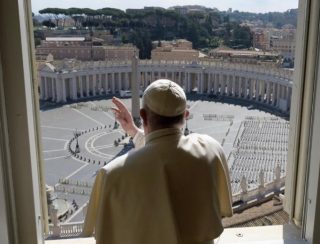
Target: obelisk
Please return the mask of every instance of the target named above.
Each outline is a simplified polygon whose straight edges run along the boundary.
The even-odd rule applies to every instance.
[[[140,89],[140,85],[139,87],[140,81],[140,73],[138,70],[138,60],[139,60],[138,56],[137,49],[135,49],[134,54],[132,59],[132,63],[131,82],[132,104],[132,113],[133,119],[135,123],[138,127],[141,125],[140,116],[140,93],[139,95]]]

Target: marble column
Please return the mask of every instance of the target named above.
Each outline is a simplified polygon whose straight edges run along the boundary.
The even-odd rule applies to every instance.
[[[246,93],[249,95],[245,97],[247,100],[248,98],[251,99],[251,83],[249,78],[245,78]]]
[[[258,101],[259,100],[260,92],[259,94],[260,88],[260,80],[256,79],[255,84],[256,84],[255,87],[255,100]]]
[[[253,79],[249,79],[250,89],[249,93],[250,95],[250,99],[253,99],[254,91],[254,83]]]
[[[292,92],[292,87],[288,87],[288,94],[287,98],[288,104],[288,108],[292,107],[291,106],[291,102]]]
[[[111,77],[111,90],[112,94],[115,94],[115,74],[116,73],[112,72]]]
[[[285,98],[285,86],[281,85],[280,85],[280,98],[283,99]]]
[[[109,82],[108,77],[109,75],[106,71],[105,75],[104,84],[104,89],[106,96],[109,92]]]
[[[90,91],[89,87],[90,89],[89,82],[89,75],[87,75],[85,76],[86,88],[86,97],[89,97],[90,95]]]
[[[277,107],[279,107],[281,95],[281,85],[279,84],[277,84]]]
[[[191,74],[192,73],[188,72],[187,87],[187,92],[190,93],[192,89],[192,85],[191,82],[192,84]]]
[[[276,88],[276,84],[274,81],[272,84],[272,105],[275,106],[276,106],[276,92],[277,94]]]
[[[236,82],[235,75],[231,75],[232,84],[231,82],[232,86],[231,93],[233,94],[231,94],[234,98],[236,95]]]
[[[236,76],[235,75],[233,76],[234,82],[234,86],[233,95],[234,97],[239,96],[239,81],[238,81]]]
[[[218,81],[219,74],[216,74],[215,72],[214,77],[214,94],[217,95],[219,91],[219,79]]]
[[[130,87],[129,74],[127,71],[125,74],[125,89],[128,90],[130,89]]]
[[[66,102],[67,101],[66,98],[66,88],[65,79],[63,78],[61,78],[61,82],[62,92],[62,102]]]
[[[97,87],[96,82],[96,74],[93,74],[92,77],[92,92],[93,96],[96,96],[96,87],[97,89],[96,85]]]
[[[270,99],[271,91],[270,81],[267,81],[266,92],[266,103],[269,104],[270,103]]]
[[[102,95],[103,93],[103,89],[104,91],[103,86],[103,85],[102,81],[103,83],[102,79],[103,75],[104,74],[100,73],[98,75],[99,81],[98,79],[99,83],[98,87],[99,91],[99,95]]]
[[[264,102],[265,101],[266,93],[266,81],[263,80],[261,84],[261,102]]]
[[[56,79],[54,78],[51,79],[52,94],[52,101],[55,102],[57,101],[57,92]]]
[[[224,76],[221,72],[219,75],[220,92],[220,95],[224,95],[225,90],[224,81]]]
[[[82,76],[78,76],[77,78],[79,86],[79,88],[80,98],[83,98],[83,87],[82,80]]]
[[[199,94],[203,92],[201,92],[202,90],[201,75],[200,73],[197,73],[197,93]]]
[[[241,89],[241,86],[242,76],[238,76],[238,92],[240,98],[241,96],[241,91],[242,93]]]
[[[43,87],[42,87],[44,99],[47,100],[49,97],[49,82],[50,82],[48,77],[44,77]],[[42,96],[41,90],[41,88],[40,86],[40,92]]]
[[[123,90],[122,81],[122,74],[120,71],[118,74],[118,90]]]
[[[58,103],[62,102],[62,82],[61,78],[57,77],[59,78],[55,79],[56,91],[57,99],[56,97],[56,102],[58,102]]]
[[[212,89],[212,73],[208,73],[208,80],[207,93],[210,94]]]
[[[45,81],[44,77],[40,76],[40,99],[43,100],[45,99]]]
[[[77,88],[76,79],[77,78],[74,77],[70,78],[70,81],[72,85],[71,84],[72,90],[72,98],[73,100],[77,100]]]

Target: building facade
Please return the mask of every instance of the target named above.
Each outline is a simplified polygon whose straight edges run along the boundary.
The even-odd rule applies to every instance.
[[[160,60],[169,61],[197,61],[201,55],[201,53],[197,50],[192,49],[192,42],[189,41],[184,39],[177,39],[179,40],[167,41],[157,41],[153,42],[153,46],[154,48],[151,52],[151,59],[157,61],[162,61]]]
[[[278,109],[284,112],[288,112],[290,108],[292,88],[293,71],[276,68],[265,67],[260,65],[238,64],[211,61],[195,62],[167,61],[154,61],[140,60],[137,67],[138,81],[132,79],[131,73],[133,72],[131,61],[119,62],[83,62],[72,60],[66,61],[46,63],[40,66],[39,70],[40,90],[40,96],[41,100],[47,100],[58,103],[64,103],[68,101],[76,101],[80,99],[111,94],[116,95],[122,90],[130,90],[135,82],[139,82],[138,86],[142,91],[153,81],[162,78],[170,79],[179,84],[187,93],[205,94],[215,96],[224,96],[237,99],[243,99],[262,104]]]
[[[223,60],[227,60],[229,62],[235,63],[239,63],[256,64],[265,62],[274,65],[276,65],[280,57],[278,53],[272,52],[261,51],[251,50],[237,50],[226,47],[220,47],[209,51],[209,57],[215,59]]]
[[[292,28],[285,29],[263,28],[258,28],[253,30],[253,47],[260,49],[264,51],[274,51],[279,53],[282,57],[292,59],[294,58],[296,42],[296,30]]]
[[[36,56],[37,60],[45,60],[48,55],[51,54],[55,60],[72,59],[77,59],[83,61],[87,61],[94,60],[92,61],[103,60],[124,60],[131,59],[134,53],[137,48],[131,45],[114,46],[110,45],[103,45],[104,40],[95,38],[91,40],[87,40],[83,37],[61,37],[57,38],[46,38],[48,40],[42,41],[40,46],[36,47]]]

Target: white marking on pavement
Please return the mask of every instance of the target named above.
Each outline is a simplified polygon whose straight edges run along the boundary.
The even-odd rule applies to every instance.
[[[69,175],[63,178],[64,179],[68,179],[77,173],[84,168],[90,164],[88,164],[79,160],[75,158],[72,158],[80,162],[81,163],[85,164],[83,165],[79,168]],[[54,187],[56,187],[62,184],[60,183],[56,183]]]
[[[82,211],[84,207],[89,203],[87,202],[85,203],[79,208],[78,209],[76,212],[74,212],[72,216],[63,223],[69,223],[76,215],[80,213],[80,211]]]
[[[93,147],[96,149],[101,149],[110,148],[114,147],[114,144],[109,144],[105,145],[102,145]],[[90,147],[89,148],[90,150]]]
[[[69,175],[65,177],[64,178],[64,179],[68,179],[77,173],[81,170],[89,165],[90,164],[85,163],[84,165],[79,168]]]
[[[51,140],[63,141],[68,142],[69,140],[57,138],[47,137],[42,137],[42,139]]]
[[[103,112],[105,115],[113,120],[116,118],[113,117],[108,113],[104,111]]]
[[[105,125],[100,122],[96,120],[84,113],[76,109],[72,109],[74,108],[71,109],[79,113],[85,117],[89,119],[102,126],[103,126]]]
[[[94,145],[93,147],[93,142],[98,138],[111,133],[104,132],[103,133],[97,134],[90,137],[89,137],[85,143],[85,149],[90,153],[95,156],[103,158],[106,157],[113,158],[115,155],[106,154],[96,150],[95,149]],[[87,145],[90,143],[90,146]],[[93,150],[90,150],[91,149]]]
[[[194,103],[189,109],[190,112],[199,102],[200,101],[198,101]]]
[[[104,114],[108,117],[113,120],[115,119],[115,117],[110,115],[110,114],[104,111],[103,110],[103,114]],[[92,104],[94,105],[92,106],[97,106],[94,102],[90,102]]]
[[[215,129],[220,128],[224,128],[227,126],[223,125],[218,126],[216,125],[213,125],[209,126],[196,128],[192,128],[191,130],[193,131],[197,131],[205,129],[213,128]],[[190,129],[190,125],[189,124],[189,129]],[[222,133],[221,131],[218,133]],[[214,132],[216,132],[215,130]],[[224,131],[223,133],[225,133]]]
[[[45,153],[52,152],[62,151],[65,151],[65,148],[61,149],[51,150],[46,150],[42,151]]]
[[[73,131],[74,133],[75,129],[73,128],[66,128],[62,127],[48,126],[41,126],[42,128],[57,129],[62,130],[66,130]],[[77,130],[80,131],[84,131],[82,130]]]
[[[55,157],[51,158],[46,158],[44,159],[45,161],[57,159],[64,158],[68,155],[64,155],[64,156]]]

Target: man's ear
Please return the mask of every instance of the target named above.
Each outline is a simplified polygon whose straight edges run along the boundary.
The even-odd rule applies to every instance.
[[[142,118],[144,126],[145,125],[147,125],[147,113],[145,109],[143,108],[141,108],[140,111],[140,117]]]
[[[188,118],[190,114],[189,110],[188,109],[185,111],[185,115],[184,118],[187,119],[188,119]]]

